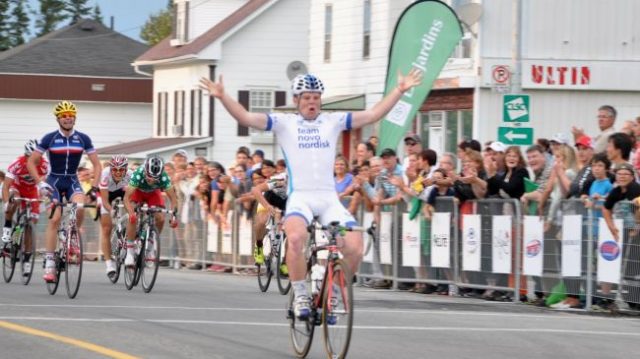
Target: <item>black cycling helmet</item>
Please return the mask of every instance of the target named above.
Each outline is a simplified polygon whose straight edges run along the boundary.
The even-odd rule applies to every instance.
[[[163,173],[164,167],[164,162],[159,156],[153,156],[146,159],[144,165],[144,174],[154,179],[159,179]]]

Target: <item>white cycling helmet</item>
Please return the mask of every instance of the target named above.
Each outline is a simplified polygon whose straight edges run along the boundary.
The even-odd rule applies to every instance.
[[[292,91],[293,95],[297,96],[304,92],[312,92],[322,94],[324,91],[324,86],[321,80],[315,76],[311,74],[306,74],[304,75],[299,75],[294,78],[292,82]]]
[[[30,156],[36,149],[38,144],[38,141],[35,139],[32,139],[28,140],[24,147],[25,153],[26,156]]]

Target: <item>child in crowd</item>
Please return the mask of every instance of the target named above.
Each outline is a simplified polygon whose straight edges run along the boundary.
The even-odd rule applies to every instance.
[[[447,172],[443,169],[440,168],[435,170],[432,176],[432,179],[435,184],[434,187],[429,194],[426,204],[423,207],[423,213],[426,220],[431,220],[434,211],[436,199],[437,197],[446,196],[454,196],[455,192],[450,186],[446,184],[447,182],[442,180],[447,179]]]

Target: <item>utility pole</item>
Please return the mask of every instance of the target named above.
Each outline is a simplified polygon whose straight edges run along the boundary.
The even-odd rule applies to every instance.
[[[511,78],[511,94],[518,94],[522,92],[522,63],[521,59],[522,55],[521,33],[522,21],[522,0],[513,0],[513,24],[512,33],[513,37],[512,42],[512,62],[513,72]]]

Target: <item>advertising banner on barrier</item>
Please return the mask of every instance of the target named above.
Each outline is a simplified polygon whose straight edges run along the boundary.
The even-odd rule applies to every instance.
[[[218,251],[218,226],[216,221],[212,219],[209,219],[208,222],[207,231],[208,229],[207,238],[207,251],[217,253]]]
[[[362,225],[365,228],[369,228],[374,219],[373,212],[366,212],[363,214]],[[376,249],[372,248],[370,250],[366,251],[363,257],[363,262],[368,263],[373,263],[373,254]],[[368,234],[364,232],[363,237],[364,242],[363,244],[365,249],[370,247],[370,243],[374,239]],[[371,246],[373,246],[373,243],[371,243]]]
[[[563,277],[579,277],[582,273],[581,262],[582,264],[582,237],[583,233],[582,222],[582,215],[563,215],[562,234],[562,239],[561,243],[562,247],[562,265],[561,272]]]
[[[392,264],[392,247],[391,243],[392,239],[392,212],[381,212],[380,235],[379,242],[380,264]]]
[[[462,249],[463,247],[462,268],[463,271],[481,271],[481,215],[463,215]]]
[[[420,245],[420,218],[409,219],[409,213],[403,213],[402,218],[402,265],[408,267],[417,267],[421,266]]]
[[[412,124],[418,110],[428,95],[436,79],[462,37],[462,29],[457,17],[452,9],[442,2],[425,0],[414,2],[405,9],[397,22],[390,48],[384,96],[395,90],[397,83],[397,73],[407,74],[411,70],[415,69],[421,71],[423,76],[422,83],[405,93],[381,123],[379,134],[380,142],[379,151],[388,148],[396,149],[400,141]]]
[[[511,272],[512,254],[512,217],[505,215],[497,215],[492,217],[492,272],[509,274]]]
[[[599,218],[599,232],[597,258],[597,281],[619,284],[621,275],[621,260],[623,252],[622,237],[624,233],[623,228],[623,219],[614,219],[614,223],[618,231],[620,237],[618,241],[615,241],[613,235],[609,230],[604,218]]]
[[[239,231],[238,235],[239,245],[239,255],[252,255],[252,223],[244,213],[239,216],[239,223],[238,227]]]
[[[222,234],[221,253],[226,254],[232,254],[232,227],[231,225],[233,216],[233,212],[229,210],[226,223],[221,224]]]
[[[544,247],[544,239],[543,235],[544,229],[544,225],[543,218],[539,216],[524,216],[522,245],[523,251],[523,274],[533,276],[542,276],[543,269]]]
[[[434,212],[432,218],[431,243],[431,266],[438,268],[450,268],[451,247],[450,243],[451,221],[451,213],[447,212]]]

